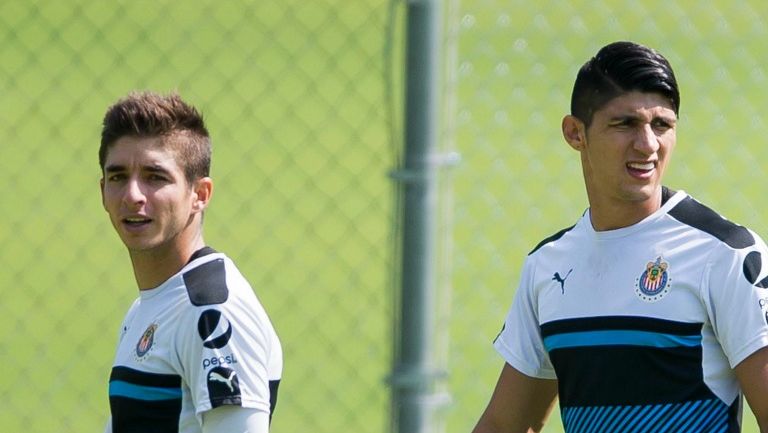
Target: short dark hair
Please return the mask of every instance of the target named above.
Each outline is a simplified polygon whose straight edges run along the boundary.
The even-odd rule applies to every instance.
[[[667,59],[653,49],[633,42],[621,41],[607,45],[581,67],[575,81],[571,101],[571,114],[581,120],[586,126],[590,125],[594,113],[615,97],[633,91],[648,93],[658,93],[669,99],[676,114],[679,112],[680,98],[677,82],[671,66]]]
[[[121,137],[163,137],[163,144],[173,148],[188,182],[208,176],[210,171],[211,151],[210,138],[201,113],[193,106],[183,101],[179,95],[175,93],[164,95],[148,91],[132,92],[108,108],[103,120],[99,153],[99,163],[103,173],[108,151]]]

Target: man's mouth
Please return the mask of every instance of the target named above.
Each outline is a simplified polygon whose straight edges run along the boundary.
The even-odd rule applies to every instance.
[[[152,221],[150,218],[142,217],[127,217],[123,219],[123,223],[131,227],[137,227],[142,226],[151,222]]]
[[[647,174],[651,172],[655,169],[655,162],[629,162],[626,166],[629,171],[634,174],[641,175]]]
[[[656,165],[652,162],[646,162],[642,163],[638,162],[631,162],[626,165],[631,169],[645,171],[647,171],[652,170],[655,166]]]

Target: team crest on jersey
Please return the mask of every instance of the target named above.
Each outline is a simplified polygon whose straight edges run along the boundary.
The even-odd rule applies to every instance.
[[[636,281],[636,293],[641,299],[647,302],[654,302],[660,300],[669,292],[670,288],[669,265],[659,256],[652,262],[648,262],[645,269]]]
[[[136,346],[135,354],[136,356],[136,361],[143,361],[154,346],[154,342],[155,332],[158,326],[155,322],[149,325],[140,338]]]

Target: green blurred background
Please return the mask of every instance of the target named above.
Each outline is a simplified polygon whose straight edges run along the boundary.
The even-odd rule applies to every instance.
[[[395,245],[395,188],[389,176],[401,153],[404,3],[379,0],[175,1],[1,0],[0,9],[0,187],[9,194],[0,202],[0,291],[1,432],[100,432],[108,415],[106,386],[120,319],[137,293],[127,256],[99,203],[97,149],[102,116],[107,106],[132,89],[176,90],[204,111],[214,142],[215,198],[206,218],[206,241],[236,260],[269,312],[284,344],[285,370],[273,432],[383,432],[389,428],[389,391],[397,257]],[[440,268],[442,361],[450,374],[445,384],[453,399],[441,412],[448,433],[469,432],[486,403],[503,362],[490,346],[509,307],[523,257],[541,238],[574,223],[586,205],[577,154],[564,145],[559,130],[577,68],[603,44],[626,38],[658,48],[674,65],[682,91],[678,146],[666,184],[689,192],[732,219],[768,236],[762,163],[767,157],[765,109],[768,81],[764,44],[768,37],[768,3],[761,1],[587,1],[445,0],[442,150],[460,152],[461,164],[442,172],[440,236],[444,263]],[[745,432],[757,432],[749,410],[745,410]],[[556,414],[545,431],[562,431]]]

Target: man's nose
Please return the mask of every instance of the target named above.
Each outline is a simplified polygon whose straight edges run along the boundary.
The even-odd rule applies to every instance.
[[[654,154],[659,148],[659,138],[651,125],[647,124],[639,128],[634,147],[645,154]]]
[[[138,179],[134,178],[130,178],[127,182],[123,197],[124,203],[131,206],[138,205],[143,205],[146,201],[146,197],[141,184]]]

